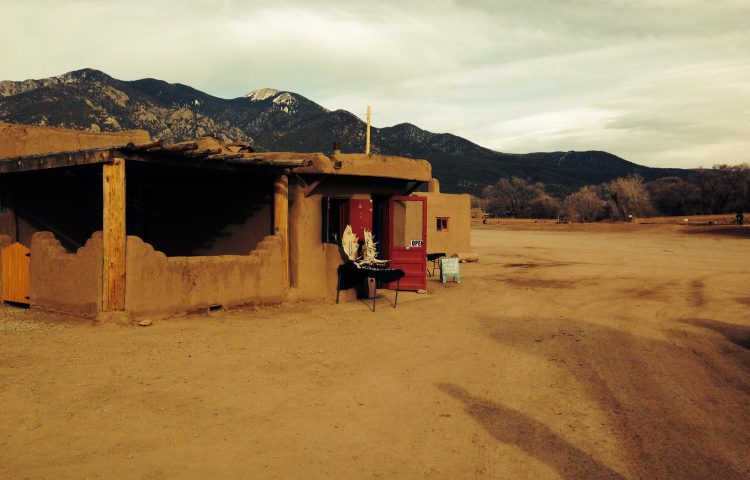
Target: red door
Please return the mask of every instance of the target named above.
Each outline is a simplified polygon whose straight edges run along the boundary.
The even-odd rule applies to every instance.
[[[347,214],[348,220],[347,224],[351,225],[353,233],[358,236],[359,239],[364,240],[364,230],[373,231],[373,207],[371,199],[349,199],[346,204],[347,208]]]
[[[399,289],[404,290],[425,291],[427,287],[426,270],[427,236],[426,213],[426,197],[412,196],[398,196],[390,198],[388,208],[389,219],[388,232],[388,250],[391,268],[403,269],[406,275],[400,280]],[[392,283],[388,286],[394,290],[396,285]]]

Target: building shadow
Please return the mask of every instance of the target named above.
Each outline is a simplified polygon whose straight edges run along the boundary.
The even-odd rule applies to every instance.
[[[542,423],[506,406],[471,394],[461,387],[448,383],[439,383],[437,388],[464,404],[465,411],[498,441],[517,446],[533,457],[554,469],[563,479],[626,479],[622,475],[599,462],[590,455],[569,443]]]
[[[745,332],[702,320],[699,325],[724,333],[729,341],[719,342],[698,333],[674,332],[666,339],[649,338],[595,323],[577,321],[572,318],[524,318],[522,322],[484,320],[489,337],[502,345],[522,350],[564,370],[576,379],[588,398],[607,416],[610,429],[621,445],[620,454],[628,469],[628,474],[638,478],[667,479],[746,478],[748,463],[741,459],[746,458],[748,434],[743,427],[750,415],[750,405],[747,401],[750,381],[747,376],[746,341]],[[453,394],[469,399],[474,413],[488,418],[505,416],[511,421],[517,420],[518,413],[496,405],[486,404],[454,388]],[[528,422],[517,421],[517,427],[531,428],[540,435],[545,436],[545,426],[535,426]],[[585,465],[586,456],[559,444],[569,454],[578,456]],[[551,462],[559,462],[558,458],[548,453]],[[585,475],[570,478],[590,478]]]
[[[682,320],[686,323],[696,326],[707,328],[716,332],[722,335],[728,340],[738,346],[746,350],[750,350],[750,327],[742,325],[732,324],[711,319],[696,318]],[[746,364],[750,367],[750,361]]]
[[[711,235],[741,238],[750,238],[750,228],[737,225],[728,225],[716,226],[710,225],[712,226],[696,227],[689,227],[685,229],[685,233],[689,234],[706,235]]]

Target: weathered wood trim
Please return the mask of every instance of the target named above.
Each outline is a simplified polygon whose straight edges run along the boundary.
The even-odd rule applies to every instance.
[[[280,169],[287,168],[303,167],[309,165],[309,160],[273,160],[245,157],[241,154],[236,154],[201,156],[186,154],[178,155],[161,153],[118,151],[117,156],[133,161],[190,168],[207,168],[220,170],[233,171],[246,169],[265,174],[264,170],[278,173]]]
[[[104,164],[102,177],[103,187],[103,299],[102,311],[125,311],[126,241],[126,221],[125,203],[126,199],[125,168],[125,160],[120,158],[114,158],[112,162]]]
[[[110,160],[110,149],[101,149],[99,150],[91,150],[72,152],[67,152],[20,157],[0,160],[0,173],[9,173],[75,166],[81,165],[103,163]]]

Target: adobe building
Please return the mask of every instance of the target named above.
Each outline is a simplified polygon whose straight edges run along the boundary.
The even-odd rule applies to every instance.
[[[430,252],[442,252],[449,256],[457,255],[463,257],[471,252],[470,238],[471,216],[471,199],[469,194],[445,194],[440,192],[439,181],[433,178],[428,182],[428,192],[422,192],[415,194],[427,198],[427,207],[429,248]]]
[[[452,253],[469,250],[469,196],[442,195],[438,190],[411,195],[432,178],[428,161],[373,154],[257,153],[244,144],[223,144],[212,137],[171,145],[151,141],[146,131],[131,131],[103,134],[53,128],[0,123],[0,238],[3,300],[90,317],[118,316],[131,320],[142,316],[165,316],[228,306],[277,303],[287,300],[322,300],[335,298],[338,266],[344,262],[339,242],[345,226],[350,224],[361,239],[365,229],[372,231],[383,258],[390,258],[392,266],[406,271],[400,288],[418,290],[426,289],[425,254],[437,251]],[[444,229],[436,223],[447,218]]]

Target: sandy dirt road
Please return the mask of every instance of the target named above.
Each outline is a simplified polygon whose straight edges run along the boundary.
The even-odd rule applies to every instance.
[[[463,283],[442,285],[431,280],[428,295],[405,294],[395,310],[382,298],[374,315],[361,301],[341,305],[303,304],[153,322],[151,327],[95,326],[40,312],[0,309],[0,478],[143,478],[291,478],[708,479],[750,478],[750,239],[710,234],[689,234],[675,226],[613,226],[587,231],[570,227],[478,227],[471,235],[482,262],[462,265]]]

